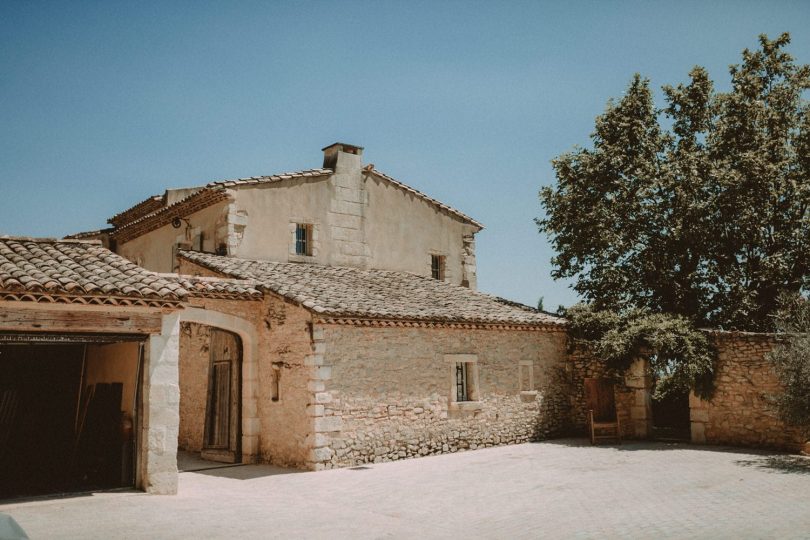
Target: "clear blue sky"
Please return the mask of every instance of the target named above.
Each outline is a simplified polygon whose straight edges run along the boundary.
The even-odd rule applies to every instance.
[[[212,180],[267,174],[321,166],[320,148],[338,140],[365,146],[366,162],[482,221],[488,227],[478,235],[479,289],[533,305],[541,295],[548,309],[577,300],[566,284],[549,278],[551,250],[532,222],[539,212],[538,187],[554,182],[549,160],[577,144],[584,145],[609,96],[619,96],[635,71],[651,78],[654,85],[683,82],[693,64],[705,65],[721,89],[728,86],[727,65],[738,62],[742,48],[756,48],[758,33],[792,32],[791,52],[802,62],[810,64],[810,2],[608,2],[384,2],[33,2],[1,0],[0,11],[0,235],[57,236],[105,226],[105,218],[165,188],[202,184]]]

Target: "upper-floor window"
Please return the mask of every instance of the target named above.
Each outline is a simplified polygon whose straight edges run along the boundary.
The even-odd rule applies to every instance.
[[[312,228],[312,224],[296,224],[295,251],[296,255],[312,256],[312,247],[313,241]]]
[[[431,255],[431,272],[432,278],[439,280],[445,280],[445,256],[439,255]]]

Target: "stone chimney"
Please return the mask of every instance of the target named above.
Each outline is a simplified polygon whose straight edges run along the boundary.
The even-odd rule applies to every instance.
[[[323,167],[334,170],[336,173],[345,172],[352,170],[360,171],[362,164],[362,159],[363,147],[337,142],[322,149],[324,153]]]
[[[363,147],[340,143],[335,143],[323,149],[324,155],[324,167],[334,171],[330,178],[331,190],[328,214],[328,235],[330,242],[330,259],[329,264],[337,266],[349,266],[363,268],[368,268],[371,256],[365,233],[366,223],[365,213],[368,201],[361,161]]]

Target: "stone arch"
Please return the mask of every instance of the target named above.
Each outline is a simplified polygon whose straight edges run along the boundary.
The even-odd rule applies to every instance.
[[[231,332],[239,336],[242,342],[242,446],[242,463],[249,463],[257,462],[259,452],[258,443],[259,439],[258,398],[258,380],[257,376],[258,348],[259,339],[255,326],[248,320],[229,314],[212,310],[191,307],[187,307],[180,312],[180,322],[195,323],[217,328]]]

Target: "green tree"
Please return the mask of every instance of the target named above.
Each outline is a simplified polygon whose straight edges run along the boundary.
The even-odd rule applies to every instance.
[[[776,327],[780,334],[780,341],[769,355],[775,366],[784,391],[776,397],[781,417],[789,423],[799,427],[810,436],[810,363],[810,301],[798,296],[782,296],[781,306],[775,317]]]
[[[621,99],[609,101],[605,113],[597,117],[590,148],[577,148],[552,160],[558,184],[540,190],[545,215],[537,220],[540,231],[548,234],[557,253],[553,260],[555,278],[575,278],[574,288],[598,310],[609,309],[621,312],[635,308],[683,316],[694,324],[754,330],[768,329],[781,291],[807,292],[810,287],[810,106],[801,94],[810,87],[810,66],[798,66],[784,49],[790,38],[785,34],[772,41],[762,35],[758,51],[744,50],[742,63],[731,67],[732,88],[728,93],[717,92],[705,68],[694,67],[686,84],[663,87],[665,106],[657,110],[649,81],[636,74]]]

